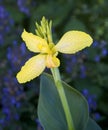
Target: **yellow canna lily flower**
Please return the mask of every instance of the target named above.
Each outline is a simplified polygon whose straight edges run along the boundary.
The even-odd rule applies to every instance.
[[[26,45],[29,50],[33,52],[39,53],[41,53],[29,59],[21,69],[21,70],[16,76],[19,83],[24,83],[33,79],[38,76],[44,71],[45,67],[51,68],[56,67],[58,67],[60,64],[60,62],[58,58],[57,59],[58,52],[69,54],[73,54],[85,48],[85,47],[89,47],[92,43],[93,41],[91,37],[86,33],[79,31],[70,31],[64,34],[58,43],[55,46],[53,43],[49,43],[44,39],[38,36],[31,33],[29,33],[24,30],[21,37],[25,42]]]

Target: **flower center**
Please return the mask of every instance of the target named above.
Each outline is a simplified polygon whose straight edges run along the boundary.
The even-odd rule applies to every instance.
[[[59,60],[56,56],[58,55],[58,51],[57,53],[56,49],[54,49],[54,44],[53,43],[49,43],[49,51],[47,53],[46,62],[46,66],[49,68],[58,67],[60,65]]]
[[[46,64],[47,68],[51,68],[58,67],[60,64],[59,60],[56,56],[48,55],[46,57]]]

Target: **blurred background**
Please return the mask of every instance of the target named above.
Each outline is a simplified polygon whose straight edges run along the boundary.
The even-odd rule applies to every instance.
[[[39,77],[28,83],[22,85],[17,82],[16,77],[17,72],[18,72],[23,64],[34,54],[28,51],[25,46],[21,38],[21,34],[24,28],[30,32],[35,33],[35,22],[39,22],[44,15],[48,19],[53,21],[53,37],[55,44],[65,32],[71,30],[79,30],[84,31],[90,34],[94,40],[92,47],[84,49],[84,50],[73,55],[66,55],[60,54],[59,57],[61,61],[60,71],[63,80],[69,84],[73,86],[83,94],[87,100],[89,105],[89,111],[90,115],[104,130],[108,130],[108,0],[51,0],[0,0],[0,130],[42,130],[37,115],[37,108],[39,93]]]

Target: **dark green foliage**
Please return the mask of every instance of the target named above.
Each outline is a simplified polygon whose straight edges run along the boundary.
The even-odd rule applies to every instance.
[[[42,124],[45,129],[46,130],[66,130],[68,129],[67,126],[63,109],[58,93],[55,86],[53,78],[49,75],[47,74],[43,74],[41,78],[40,93],[38,109],[38,112],[39,118]],[[62,82],[65,93],[69,106],[73,120],[74,124],[75,130],[91,130],[89,129],[96,130],[101,130],[101,129],[95,122],[90,119],[88,121],[88,106],[86,101],[82,95],[76,90],[68,85],[64,82]]]

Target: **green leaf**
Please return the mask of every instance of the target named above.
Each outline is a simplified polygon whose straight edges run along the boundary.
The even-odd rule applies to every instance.
[[[45,74],[41,76],[40,93],[38,107],[38,115],[39,119],[45,130],[68,130],[67,126],[67,122],[66,121],[65,116],[61,102],[53,79],[50,75],[46,74]],[[62,82],[69,106],[73,120],[75,128],[75,130],[84,130],[84,129],[86,126],[88,119],[88,105],[85,99],[78,91],[66,84],[67,83]]]
[[[95,121],[90,118],[89,118],[86,129],[84,130],[102,130],[96,123]]]

